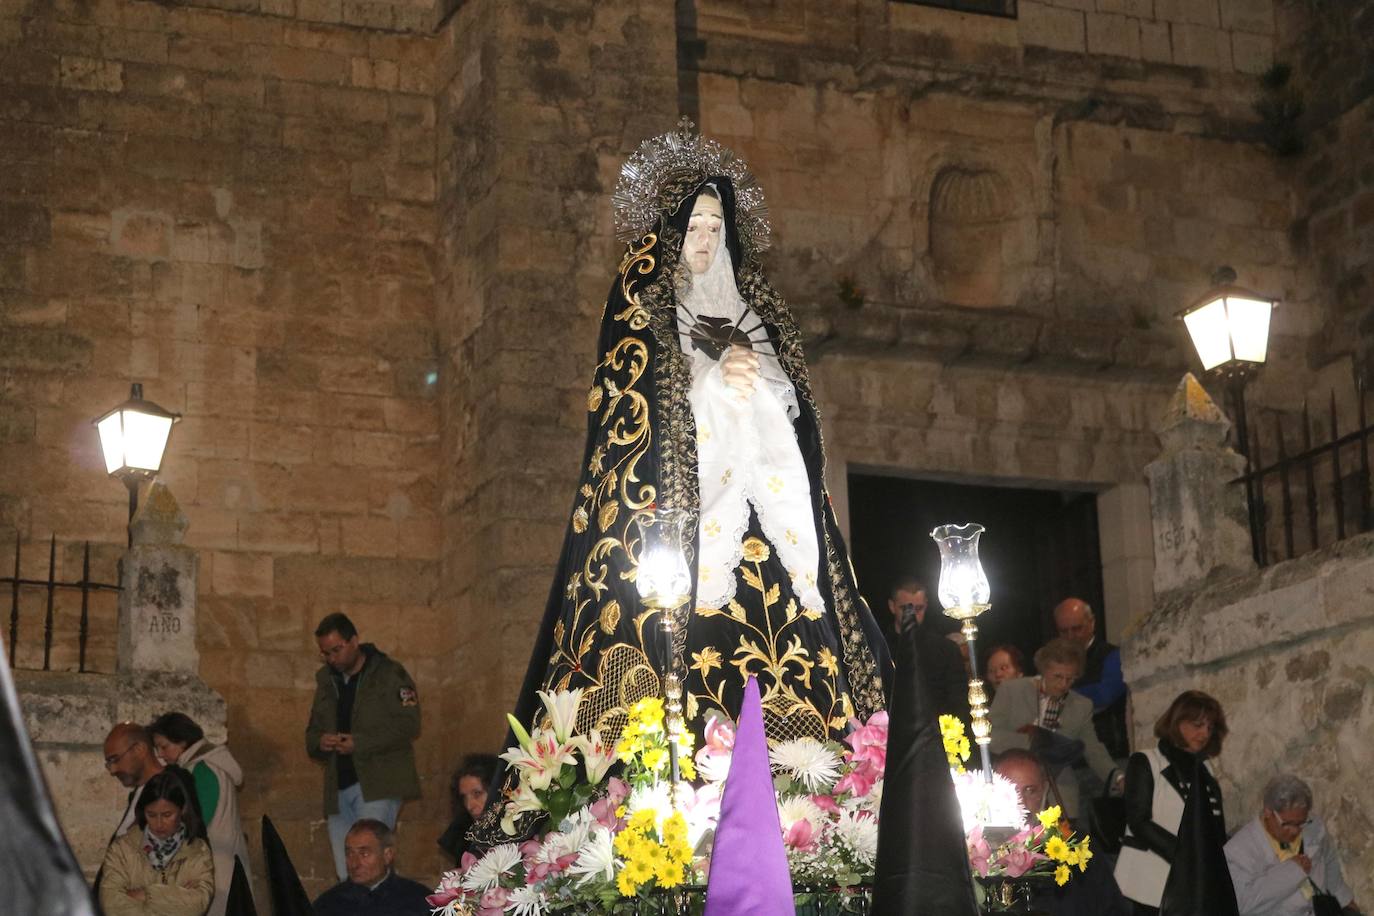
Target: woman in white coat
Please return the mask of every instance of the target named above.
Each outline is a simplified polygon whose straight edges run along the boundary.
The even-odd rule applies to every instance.
[[[241,865],[244,879],[242,887],[251,894],[251,876],[246,839],[240,821],[237,791],[242,784],[242,769],[226,747],[208,742],[201,727],[188,716],[179,712],[170,712],[158,717],[149,727],[157,755],[166,765],[176,764],[192,774],[201,811],[205,816],[210,847],[213,853],[215,870],[215,893],[207,916],[225,916],[236,862]]]

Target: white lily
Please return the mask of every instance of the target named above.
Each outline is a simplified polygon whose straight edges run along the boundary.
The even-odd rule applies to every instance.
[[[604,743],[599,729],[593,729],[589,736],[576,736],[569,742],[580,751],[583,757],[589,783],[597,786],[617,759],[615,745]]]
[[[560,744],[567,742],[575,727],[577,713],[584,690],[582,687],[576,689],[553,692],[539,691],[538,695],[543,703],[550,717],[554,734]]]

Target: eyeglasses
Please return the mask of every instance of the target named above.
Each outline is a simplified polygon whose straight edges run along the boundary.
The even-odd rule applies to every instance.
[[[107,756],[104,760],[104,765],[107,770],[111,769],[119,762],[121,758],[128,754],[133,748],[137,746],[137,742],[129,745],[122,751],[117,754]]]
[[[1282,820],[1276,812],[1270,811],[1269,813],[1274,819],[1279,827],[1287,829],[1300,829],[1306,826],[1312,822],[1311,817],[1298,821]]]

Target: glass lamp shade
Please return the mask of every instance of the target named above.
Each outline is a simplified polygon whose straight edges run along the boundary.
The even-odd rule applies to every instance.
[[[1212,291],[1182,315],[1193,344],[1206,371],[1256,367],[1266,360],[1270,321],[1275,302],[1252,292],[1232,287]]]
[[[941,556],[941,569],[937,594],[945,610],[945,614],[956,619],[975,617],[990,606],[990,587],[978,556],[979,538],[985,529],[975,522],[961,525],[948,524],[937,527],[930,533],[939,548]]]
[[[641,534],[641,549],[636,576],[636,586],[641,598],[647,606],[655,608],[675,608],[687,601],[691,593],[691,576],[686,557],[685,541],[687,516],[683,511],[676,509],[654,509],[651,514],[641,514],[635,518]]]
[[[160,468],[173,424],[180,420],[180,415],[168,411],[156,404],[142,399],[142,385],[134,383],[130,399],[114,408],[93,422],[97,429],[107,470],[110,475],[118,477],[153,477]]]

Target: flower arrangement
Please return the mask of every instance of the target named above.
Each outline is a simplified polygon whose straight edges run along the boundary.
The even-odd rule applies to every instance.
[[[971,867],[980,878],[1051,875],[1060,887],[1069,882],[1074,866],[1084,872],[1093,855],[1088,835],[1080,837],[1072,831],[1057,805],[1037,813],[1033,822],[1022,805],[1016,786],[995,772],[991,783],[985,782],[980,773],[967,773],[962,764],[970,757],[970,748],[961,720],[951,716],[940,716],[940,726],[945,750],[951,764],[951,773],[960,802]]]
[[[665,727],[663,701],[650,696],[633,705],[618,743],[609,747],[597,730],[583,736],[574,732],[581,690],[541,693],[545,724],[529,733],[512,717],[511,726],[518,743],[501,756],[519,773],[519,788],[506,799],[503,828],[514,838],[517,818],[528,812],[544,813],[541,836],[498,845],[479,858],[467,853],[428,899],[436,916],[541,916],[556,911],[633,912],[656,892],[697,889],[705,883],[722,794],[734,746],[735,728],[729,720],[713,714],[705,724],[702,746],[693,753],[692,735],[670,736]],[[842,744],[805,737],[775,744],[770,750],[783,841],[800,905],[819,890],[830,909],[846,910],[861,899],[874,873],[888,734],[888,714],[880,711],[865,722],[854,719]],[[963,771],[971,749],[958,719],[941,717],[941,733],[964,814],[970,860],[975,873],[982,878],[1048,874],[1065,884],[1074,865],[1083,871],[1092,855],[1087,836],[1080,839],[1060,826],[1057,806],[1029,821],[1012,784],[998,776],[989,787],[978,774]],[[669,772],[673,740],[683,781],[673,786]],[[1006,840],[995,840],[993,826],[1001,824]],[[617,761],[623,766],[618,776],[609,775]]]

